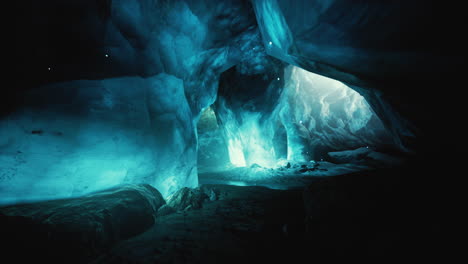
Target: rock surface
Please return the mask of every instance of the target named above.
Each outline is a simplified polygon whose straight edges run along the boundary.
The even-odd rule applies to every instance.
[[[1,218],[2,240],[14,249],[20,248],[28,255],[48,259],[52,262],[85,262],[97,254],[110,248],[120,241],[128,239],[145,231],[155,223],[156,212],[165,202],[160,193],[150,185],[125,185],[78,198],[9,206],[0,208]]]
[[[422,260],[441,260],[446,258],[446,252],[443,246],[446,242],[441,235],[443,228],[435,217],[432,205],[423,206],[412,199],[410,189],[396,187],[401,181],[395,180],[394,173],[405,174],[400,171],[375,171],[364,173],[356,173],[343,176],[317,178],[304,190],[276,190],[255,186],[207,185],[199,187],[205,191],[212,190],[217,193],[218,199],[213,201],[205,200],[201,209],[182,211],[159,217],[156,224],[146,232],[122,242],[96,259],[95,263],[296,263],[302,263],[306,260],[312,263],[331,263],[355,260],[372,262],[376,260],[389,261],[397,261],[401,259]]]
[[[169,197],[168,200],[167,205],[177,210],[186,210],[197,209],[201,208],[205,200],[209,199],[209,196],[204,193],[200,188],[191,189],[186,187],[181,189]]]
[[[422,203],[431,199],[431,194],[415,198],[412,194],[413,189],[402,181],[408,175],[405,171],[377,170],[333,177],[316,177],[305,190],[274,190],[257,186],[203,185],[195,189],[182,189],[174,200],[179,202],[181,208],[187,205],[191,209],[176,211],[166,204],[155,191],[147,186],[126,187],[82,198],[3,208],[0,211],[3,215],[14,213],[21,216],[1,215],[2,243],[7,246],[5,253],[22,251],[23,255],[14,255],[18,261],[21,256],[34,256],[36,260],[63,263],[156,263],[160,264],[171,263],[302,263],[305,259],[315,263],[356,260],[370,262],[377,260],[397,261],[402,259],[421,260],[447,260],[446,241],[442,235],[445,227],[438,221],[446,216],[435,203]],[[204,193],[214,193],[214,199],[193,199]],[[161,205],[154,226],[151,220],[157,207]],[[96,199],[101,211],[94,206],[89,206],[90,199]],[[190,203],[195,202],[203,206],[193,211]],[[107,222],[100,221],[104,212],[109,211]],[[108,244],[96,239],[96,234],[102,234]],[[118,231],[121,235],[119,241],[110,241]],[[118,209],[111,206],[110,201],[118,201]],[[133,232],[124,232],[115,229],[125,227]],[[45,224],[46,219],[51,219],[56,225]],[[140,207],[146,213],[136,213]],[[71,204],[65,209],[59,206]],[[94,224],[101,224],[102,228]]]
[[[148,231],[138,236],[121,243],[110,251],[106,252],[96,259],[94,263],[189,263],[240,263],[245,262],[270,263],[275,260],[284,262],[288,259],[294,263],[300,260],[301,255],[293,253],[300,251],[293,248],[300,245],[300,231],[303,225],[303,213],[301,191],[281,191],[255,186],[204,185],[199,188],[204,191],[212,190],[218,194],[218,199],[213,201],[205,200],[202,208],[195,210],[181,211],[159,217],[156,224]],[[289,239],[284,236],[283,227],[286,223],[289,228]]]
[[[328,155],[331,162],[340,164],[347,163],[364,164],[375,167],[389,167],[398,165],[402,163],[402,158],[398,158],[397,156],[379,152],[367,147],[363,147],[357,149],[344,151],[334,152],[329,152]]]

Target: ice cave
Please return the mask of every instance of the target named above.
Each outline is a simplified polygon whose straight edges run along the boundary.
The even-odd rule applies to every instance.
[[[461,136],[463,96],[458,95],[466,40],[462,36],[463,8],[438,1],[304,0],[27,0],[14,3],[14,33],[5,39],[13,40],[14,74],[0,95],[0,226],[7,263],[27,263],[29,257],[49,263],[284,263],[362,261],[448,261],[452,247],[447,242],[450,198],[464,141]]]

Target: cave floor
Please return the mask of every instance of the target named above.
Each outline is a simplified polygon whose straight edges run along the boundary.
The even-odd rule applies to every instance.
[[[221,184],[201,185],[206,189],[212,189],[218,194],[216,200],[206,200],[200,209],[181,211],[158,217],[155,225],[143,234],[122,242],[105,254],[101,255],[94,263],[296,263],[312,262],[321,263],[356,260],[373,263],[446,259],[444,248],[443,229],[440,225],[440,215],[433,215],[439,209],[435,203],[428,204],[428,197],[420,197],[421,192],[415,194],[411,184],[396,175],[405,175],[399,170],[376,170],[331,177],[309,177],[301,188],[291,188],[287,190],[272,189],[261,186],[237,186]]]
[[[257,261],[264,264],[265,260],[278,259],[290,260],[299,255],[304,227],[304,212],[301,191],[284,191],[252,186],[244,187],[224,185],[210,185],[206,187],[215,189],[219,196],[218,200],[205,202],[201,209],[185,211],[180,211],[167,215],[158,217],[154,226],[142,234],[121,243],[115,247],[108,253],[98,258],[95,263],[119,263],[123,262],[138,263],[236,263],[248,261]],[[297,254],[290,254],[297,251]]]
[[[355,260],[378,263],[387,262],[434,260],[446,258],[442,249],[444,243],[441,220],[444,215],[436,201],[427,192],[415,191],[401,170],[374,170],[329,177],[312,177],[300,188],[292,188],[285,190],[272,189],[262,186],[241,186],[221,184],[204,184],[198,187],[216,194],[214,198],[203,199],[200,207],[162,213],[158,211],[154,224],[143,232],[118,242],[87,259],[86,263],[288,263],[314,262],[318,263]],[[60,244],[51,251],[58,254],[67,244]],[[74,261],[70,255],[69,264]]]
[[[336,164],[324,161],[313,162],[315,163],[305,162],[299,162],[292,165],[288,168],[284,166],[277,168],[265,168],[260,166],[227,168],[215,170],[201,170],[199,173],[199,184],[223,184],[241,186],[262,186],[267,188],[280,190],[301,189],[315,181],[317,178],[333,176],[349,174],[354,172],[371,170],[371,167],[363,164],[355,163]]]

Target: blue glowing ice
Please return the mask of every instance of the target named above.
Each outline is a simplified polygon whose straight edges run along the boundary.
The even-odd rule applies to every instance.
[[[306,71],[294,66],[289,66],[285,73],[285,87],[276,106],[271,114],[245,110],[233,109],[226,109],[223,103],[219,104],[225,113],[222,121],[228,148],[230,160],[233,165],[240,167],[257,164],[263,167],[274,167],[284,163],[275,142],[276,131],[283,126],[286,132],[287,150],[287,160],[298,162],[303,162],[319,158],[328,151],[351,149],[369,145],[379,145],[389,136],[384,129],[382,124],[363,97],[355,91],[341,82]],[[323,148],[325,152],[320,152]]]
[[[186,99],[182,80],[167,74],[161,74],[148,78],[129,77],[94,81],[75,81],[46,86],[39,90],[30,94],[24,100],[33,100],[36,104],[0,122],[0,164],[0,188],[1,196],[0,203],[9,203],[22,200],[46,199],[76,196],[125,183],[149,183],[156,187],[163,195],[168,195],[183,186],[193,187],[197,185],[195,132],[192,126],[192,115]]]
[[[197,138],[194,124],[201,112],[216,100],[218,76],[239,61],[239,46],[247,40],[234,40],[239,34],[230,30],[244,20],[242,27],[249,28],[252,21],[240,8],[237,1],[223,3],[202,1],[113,1],[104,17],[94,17],[98,12],[88,5],[90,15],[78,18],[76,27],[100,49],[95,63],[112,58],[106,65],[106,69],[97,75],[104,74],[106,79],[93,81],[77,80],[72,78],[97,79],[95,72],[85,72],[85,62],[79,72],[68,73],[66,82],[47,85],[41,88],[36,87],[23,98],[25,104],[7,118],[0,120],[0,203],[9,203],[21,200],[50,199],[76,196],[124,183],[150,183],[166,196],[184,186],[193,187],[197,186]],[[237,19],[225,25],[218,23],[223,17],[222,12]],[[45,65],[44,70],[52,71],[59,66]],[[218,34],[224,34],[221,41],[216,40]],[[123,78],[110,78],[110,76],[130,76]]]

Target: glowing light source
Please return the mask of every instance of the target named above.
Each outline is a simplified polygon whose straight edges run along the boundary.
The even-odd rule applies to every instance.
[[[242,110],[236,114],[230,109],[224,109],[228,114],[224,116],[222,121],[228,147],[229,156],[231,164],[238,167],[251,166],[256,164],[264,168],[272,168],[277,167],[282,163],[279,159],[286,157],[288,162],[306,162],[316,158],[321,161],[311,149],[317,146],[325,146],[335,149],[350,149],[370,143],[378,137],[382,127],[380,123],[370,122],[374,114],[365,100],[362,96],[341,82],[300,69],[296,67],[290,67],[284,75],[284,89],[276,106],[270,116],[260,112]],[[278,128],[282,126],[285,131],[285,138],[279,138]],[[278,76],[276,80],[282,80]]]
[[[245,167],[246,165],[245,157],[243,152],[243,148],[241,143],[239,139],[229,139],[228,144],[228,149],[230,158],[230,162],[235,166],[240,167]]]
[[[224,120],[226,134],[228,143],[228,151],[231,164],[238,167],[250,166],[254,164],[264,167],[275,167],[277,163],[275,152],[271,142],[273,135],[268,133],[270,131],[267,127],[263,127],[260,123],[260,119],[261,115],[259,113],[245,112],[242,115],[243,124],[238,124],[233,115],[230,115],[231,118]]]

